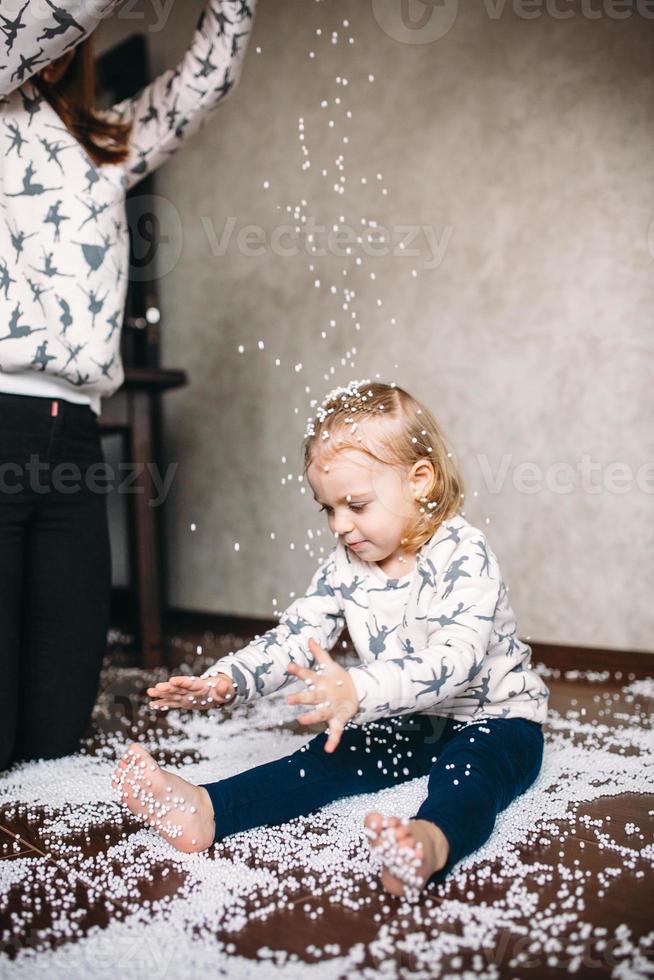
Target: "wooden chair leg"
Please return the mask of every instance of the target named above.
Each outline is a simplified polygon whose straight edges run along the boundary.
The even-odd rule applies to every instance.
[[[154,489],[147,464],[152,462],[152,441],[150,399],[148,393],[132,392],[131,397],[131,409],[130,456],[138,475],[133,487],[133,504],[135,536],[135,558],[136,584],[139,602],[139,628],[141,644],[141,665],[148,668],[164,665],[164,658],[161,609],[161,587],[159,553],[154,509],[148,504],[154,497]]]

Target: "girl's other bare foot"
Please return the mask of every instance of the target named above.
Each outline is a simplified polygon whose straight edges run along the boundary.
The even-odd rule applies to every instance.
[[[205,788],[193,785],[182,778],[162,769],[142,746],[132,743],[116,767],[111,785],[121,793],[122,801],[138,819],[149,824],[165,839],[177,849],[186,853],[204,851],[214,843],[215,821],[213,806]]]
[[[378,812],[370,812],[365,819],[365,833],[383,862],[382,885],[389,893],[415,900],[431,876],[445,866],[449,852],[449,845],[446,837],[437,825],[425,820],[404,820],[394,817],[384,818]]]

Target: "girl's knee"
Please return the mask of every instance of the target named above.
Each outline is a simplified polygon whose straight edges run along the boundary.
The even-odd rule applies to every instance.
[[[448,784],[454,792],[459,785],[469,788],[474,785],[476,791],[483,793],[496,803],[498,809],[503,809],[534,782],[540,771],[543,752],[543,737],[541,727],[521,719],[495,719],[476,725],[470,725],[463,729],[445,745],[433,768],[429,783]]]
[[[512,741],[516,771],[516,795],[527,790],[539,775],[542,764],[544,745],[544,738],[541,726],[526,720],[516,719],[524,722],[520,727],[519,736]]]

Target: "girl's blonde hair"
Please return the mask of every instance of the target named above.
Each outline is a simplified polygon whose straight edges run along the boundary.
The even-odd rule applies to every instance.
[[[428,409],[397,385],[363,380],[334,390],[327,395],[313,419],[308,422],[304,445],[304,472],[319,455],[330,455],[344,449],[357,449],[386,464],[409,468],[422,459],[433,464],[433,478],[420,502],[418,515],[408,521],[402,546],[409,552],[416,552],[435,532],[442,522],[458,513],[463,495],[463,482],[453,455],[437,422]]]

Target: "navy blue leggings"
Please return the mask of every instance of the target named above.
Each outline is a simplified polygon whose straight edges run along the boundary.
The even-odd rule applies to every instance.
[[[450,848],[447,864],[431,880],[440,882],[458,861],[481,846],[491,835],[497,814],[530,786],[539,774],[543,752],[542,725],[522,718],[490,719],[468,724],[444,717],[418,714],[387,718],[362,726],[348,725],[334,754],[324,752],[325,734],[319,735],[291,755],[205,786],[214,805],[217,841],[258,826],[278,824],[309,813],[341,797],[378,791],[404,781],[429,774],[427,796],[414,817],[434,822],[445,834]]]

